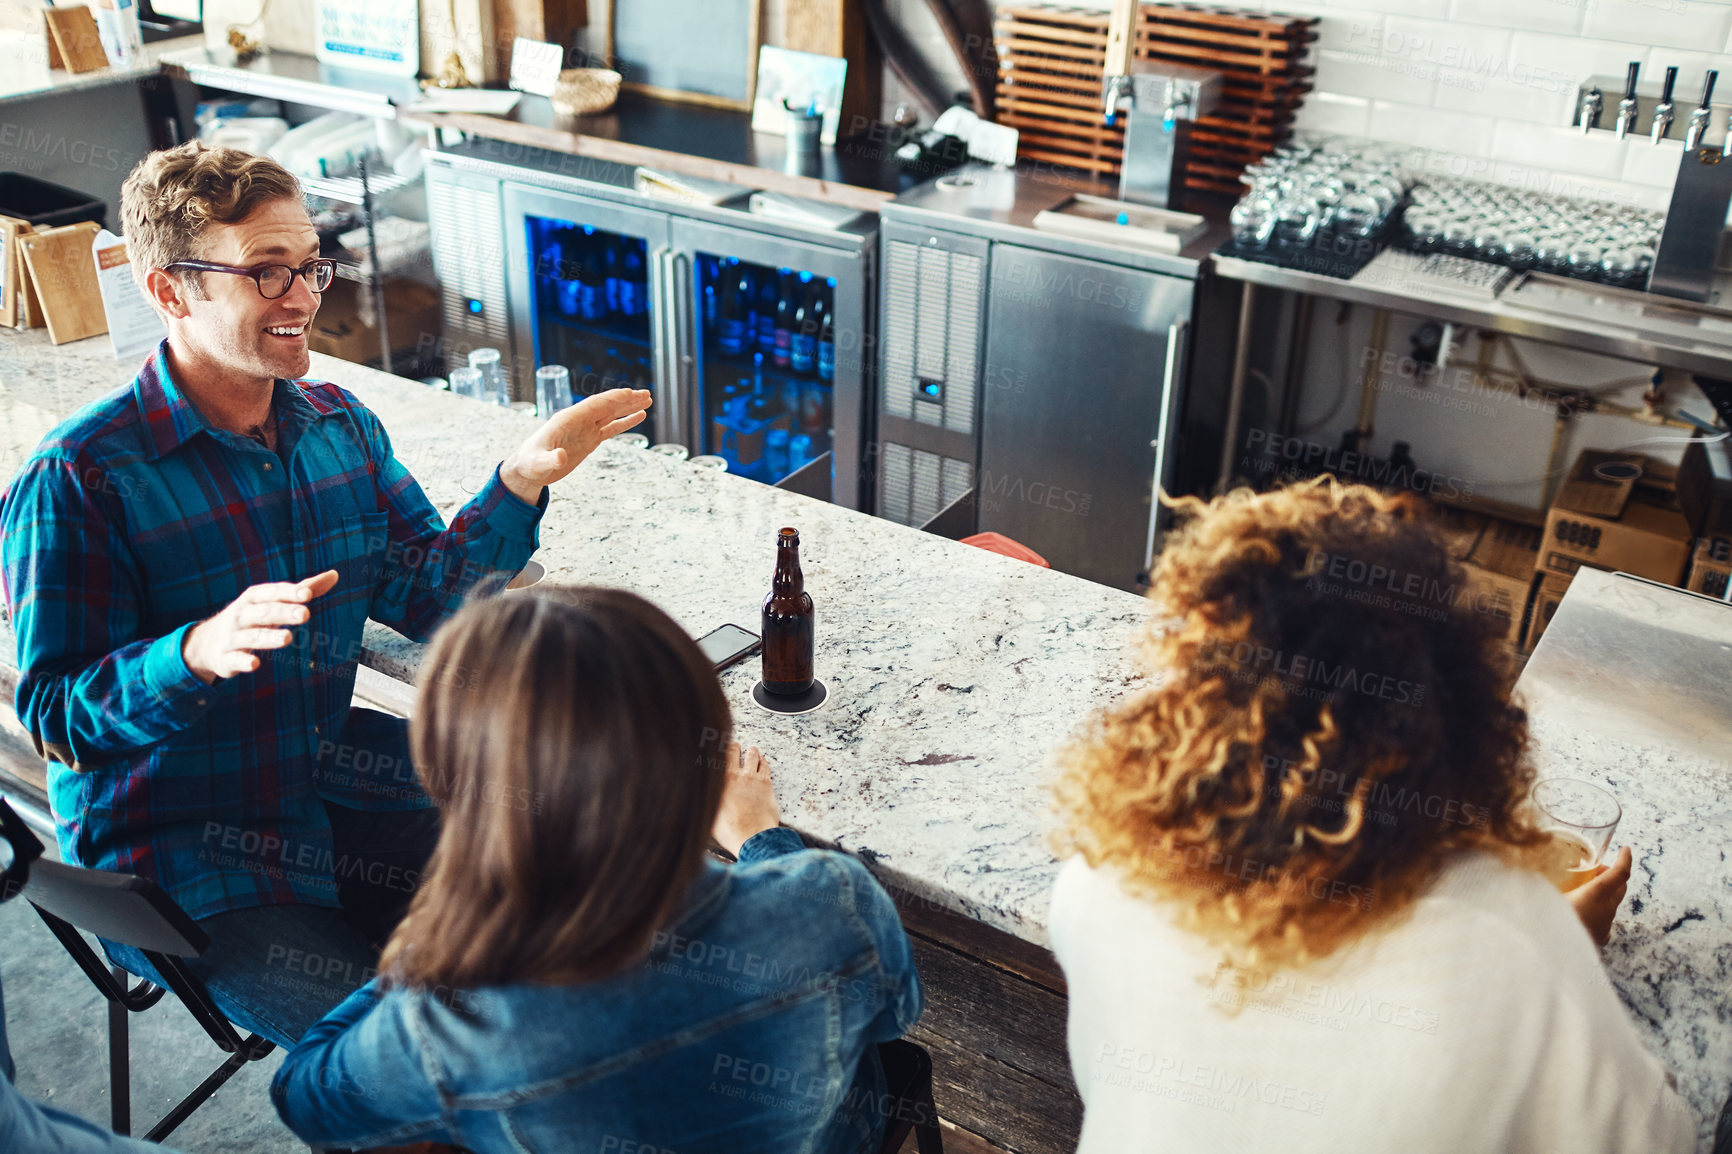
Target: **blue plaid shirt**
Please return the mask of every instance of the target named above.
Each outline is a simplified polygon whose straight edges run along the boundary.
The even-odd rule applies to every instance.
[[[331,832],[321,800],[360,809],[415,809],[431,805],[409,768],[345,748],[343,738],[367,617],[425,640],[480,582],[496,588],[535,551],[541,511],[508,492],[496,472],[448,527],[399,461],[377,416],[333,383],[276,381],[277,451],[209,424],[171,379],[165,341],[128,387],[86,407],[49,434],[0,497],[0,574],[15,628],[20,679],[15,710],[50,762],[49,784],[62,856],[83,866],[141,874],[157,881],[194,917],[282,902],[337,907]],[[257,583],[297,581],[334,567],[340,577],[283,649],[260,652],[259,670],[205,685],[181,657],[185,632]]]

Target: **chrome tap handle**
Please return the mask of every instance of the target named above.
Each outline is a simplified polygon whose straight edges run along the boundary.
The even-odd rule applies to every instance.
[[[1674,67],[1668,67],[1660,101],[1656,106],[1650,133],[1652,143],[1656,144],[1668,136],[1674,117],[1673,91],[1678,69]]]
[[[1698,147],[1711,121],[1711,105],[1713,92],[1717,78],[1717,70],[1708,70],[1701,100],[1698,106],[1692,113],[1686,132],[1685,145],[1688,152]]]
[[[1624,95],[1620,102],[1615,131],[1618,139],[1622,140],[1634,123],[1637,111],[1636,88],[1640,65],[1640,61],[1632,61],[1628,66],[1626,87]]]
[[[1168,81],[1163,113],[1163,127],[1165,131],[1172,132],[1178,119],[1191,119],[1194,110],[1195,86],[1185,81],[1176,79]]]
[[[1116,122],[1121,103],[1132,97],[1133,91],[1131,77],[1124,75],[1106,76],[1103,80],[1103,117],[1105,125],[1109,127]]]
[[[1580,125],[1582,133],[1586,135],[1592,128],[1597,127],[1603,104],[1603,96],[1599,87],[1593,86],[1583,95],[1580,111]]]

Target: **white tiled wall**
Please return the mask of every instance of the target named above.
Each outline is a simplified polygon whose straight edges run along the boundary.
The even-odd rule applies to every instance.
[[[1316,86],[1299,115],[1300,127],[1409,143],[1438,151],[1432,161],[1439,169],[1562,193],[1613,197],[1663,209],[1680,159],[1683,123],[1698,97],[1706,68],[1722,71],[1722,93],[1732,95],[1732,0],[1354,0],[1341,6],[1321,0],[1211,0],[1227,7],[1318,16],[1320,38],[1312,52]],[[1655,147],[1644,139],[1618,142],[1607,132],[1584,137],[1568,127],[1579,80],[1595,75],[1620,77],[1631,60],[1641,60],[1644,82],[1660,80],[1667,65],[1681,69],[1676,96],[1682,114],[1673,128],[1674,142]],[[893,0],[891,8],[942,73],[961,82],[923,0]],[[892,76],[887,83],[887,106],[893,107],[901,93]],[[1072,6],[1106,10],[1108,0],[1073,0]],[[1602,123],[1609,123],[1618,93],[1610,93]],[[1004,7],[1024,0],[996,0]]]

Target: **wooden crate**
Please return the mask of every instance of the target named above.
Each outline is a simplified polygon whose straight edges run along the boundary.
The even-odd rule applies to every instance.
[[[1310,84],[1313,70],[1305,63],[1317,19],[1243,13],[1188,6],[1144,4],[1134,52],[1139,59],[1157,59],[1216,69],[1223,74],[1221,102],[1215,114],[1194,121],[1182,182],[1187,192],[1237,198],[1242,168],[1268,153],[1283,139]],[[1119,173],[1125,128],[1102,123],[1101,100],[1108,18],[1103,12],[1044,5],[1001,10],[997,24],[999,71],[996,120],[1020,131],[1019,158],[1109,175]]]

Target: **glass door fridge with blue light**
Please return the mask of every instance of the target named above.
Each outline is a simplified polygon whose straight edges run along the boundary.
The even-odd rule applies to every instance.
[[[671,298],[678,279],[668,244],[669,222],[665,214],[596,199],[507,183],[503,193],[513,299],[512,310],[519,359],[518,380],[533,380],[535,369],[556,364],[568,368],[574,400],[613,388],[648,388],[656,398],[645,431],[656,441],[685,441],[682,400],[678,392],[679,374],[669,367],[678,340],[670,328],[679,309]]]
[[[690,377],[684,388],[693,429],[692,449],[724,458],[730,472],[775,485],[808,466],[828,475],[828,485],[819,487],[835,503],[862,508],[862,447],[867,377],[860,347],[865,324],[867,246],[851,233],[836,233],[848,247],[834,247],[691,219],[674,218],[671,242],[691,271],[681,369]]]

